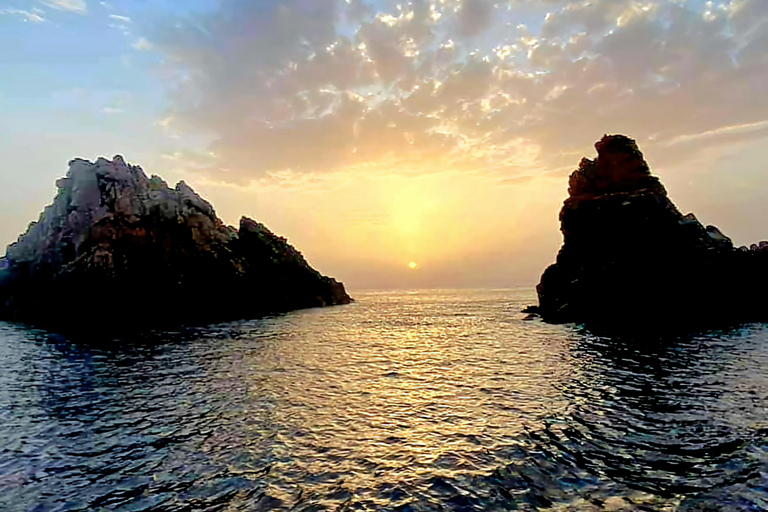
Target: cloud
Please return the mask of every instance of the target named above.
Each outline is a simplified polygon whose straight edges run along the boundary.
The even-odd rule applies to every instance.
[[[42,12],[34,8],[32,12],[18,9],[12,9],[0,9],[0,15],[13,15],[22,17],[26,22],[41,23],[46,20],[41,16]]]
[[[715,140],[724,136],[740,136],[746,134],[750,134],[759,133],[763,135],[768,131],[768,120],[758,122],[744,125],[730,126],[720,128],[702,133],[691,135],[686,135],[678,136],[666,143],[667,146],[673,146],[681,144],[688,144],[694,142],[710,140]]]
[[[127,111],[126,107],[131,101],[133,97],[130,92],[118,90],[112,91],[98,91],[90,94],[95,101],[102,103],[106,103],[99,109],[103,114],[110,115],[114,115],[126,113]]]
[[[114,14],[110,14],[109,17],[110,18],[119,22],[126,23],[131,23],[132,21],[130,17],[123,16]]]
[[[177,78],[174,93],[174,129],[214,134],[211,149],[217,158],[205,168],[221,179],[247,179],[281,171],[311,173],[386,166],[399,169],[463,169],[499,172],[549,171],[573,164],[605,132],[624,132],[638,139],[646,150],[656,145],[672,150],[671,140],[685,140],[686,151],[763,132],[729,127],[759,126],[768,119],[768,100],[762,92],[768,75],[768,11],[765,0],[686,2],[675,0],[412,0],[408,2],[352,0],[225,0],[217,11],[171,22],[152,40]]]
[[[122,15],[110,14],[108,17],[111,22],[106,25],[109,27],[117,30],[123,33],[124,36],[130,37],[131,35],[132,22],[131,18]]]
[[[495,9],[494,3],[490,0],[464,0],[460,5],[458,9],[459,33],[465,37],[471,37],[479,34],[486,29],[491,24]]]
[[[87,14],[87,5],[85,0],[42,0],[42,3],[54,9],[72,12],[79,14]]]
[[[131,44],[132,48],[142,51],[152,49],[153,45],[145,38],[141,37]]]

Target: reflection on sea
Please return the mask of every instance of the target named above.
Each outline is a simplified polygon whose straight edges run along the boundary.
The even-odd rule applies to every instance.
[[[160,510],[767,510],[768,328],[760,325],[688,338],[632,340],[600,338],[573,326],[553,326],[524,320],[519,310],[534,298],[526,290],[357,293],[358,303],[348,306],[304,311],[263,319],[153,335],[110,343],[79,342],[12,324],[0,324],[0,510]]]

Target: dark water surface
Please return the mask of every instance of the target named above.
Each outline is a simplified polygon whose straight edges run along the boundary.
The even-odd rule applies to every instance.
[[[534,299],[528,290],[356,294],[356,304],[102,344],[84,343],[0,322],[0,511],[446,510],[768,510],[768,327],[761,325],[688,338],[646,341],[640,350],[625,340],[600,338],[573,327],[522,321],[521,307]]]

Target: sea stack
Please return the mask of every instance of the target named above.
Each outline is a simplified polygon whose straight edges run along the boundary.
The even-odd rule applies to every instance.
[[[111,161],[100,157],[95,163],[80,159],[71,160],[67,176],[57,181],[58,192],[54,200],[0,260],[0,317],[48,327],[119,330],[169,324],[196,323],[243,318],[303,308],[350,303],[343,284],[314,270],[294,247],[260,223],[244,217],[238,229],[225,225],[217,216],[213,207],[182,181],[172,189],[158,176],[148,177],[139,166],[129,165],[118,155]]]
[[[668,197],[665,187],[651,172],[634,140],[622,135],[607,135],[595,145],[599,156],[594,160],[584,158],[570,177],[568,196],[560,213],[561,230],[565,239],[554,264],[545,270],[537,287],[539,306],[530,309],[547,321],[559,323],[574,322],[621,330],[663,330],[669,328],[696,329],[768,320],[768,243],[764,242],[747,247],[734,248],[730,239],[713,226],[703,226],[693,214],[683,215]]]

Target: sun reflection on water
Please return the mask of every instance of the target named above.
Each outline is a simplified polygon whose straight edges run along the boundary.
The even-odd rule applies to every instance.
[[[271,495],[289,501],[301,481],[306,493],[312,490],[314,482],[323,487],[328,485],[328,467],[331,462],[340,486],[359,494],[386,481],[394,485],[413,482],[427,475],[451,478],[484,474],[501,463],[497,456],[506,445],[513,447],[527,420],[544,413],[542,403],[558,401],[558,380],[562,378],[564,345],[528,346],[523,350],[511,350],[509,345],[526,341],[509,337],[488,324],[497,312],[492,303],[471,304],[456,310],[456,297],[421,292],[402,305],[400,297],[364,296],[365,309],[354,306],[333,312],[345,318],[338,328],[327,330],[319,337],[295,335],[291,340],[271,347],[268,358],[275,363],[267,379],[261,373],[249,391],[256,405],[268,408],[270,425],[279,427],[272,447],[276,465]],[[315,323],[328,321],[328,312],[306,312],[292,318],[291,331],[319,332]],[[265,367],[264,353],[254,352],[243,363],[258,373]]]

